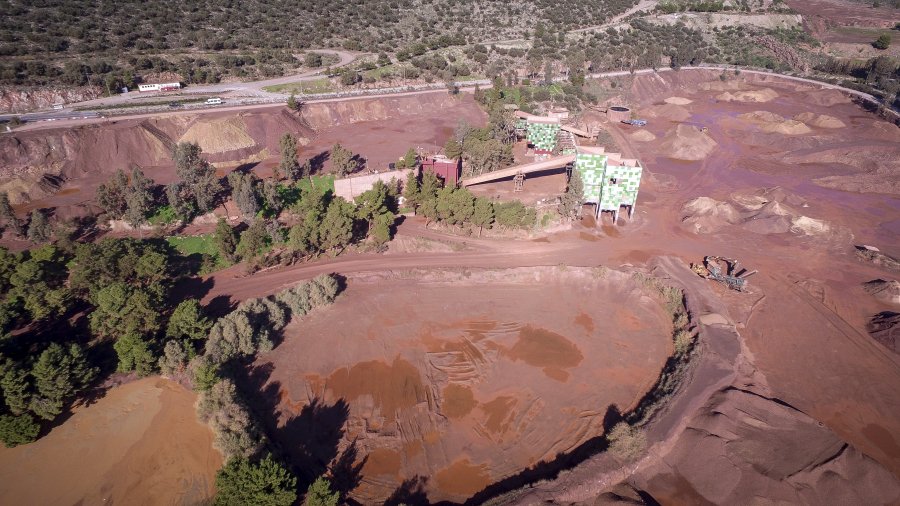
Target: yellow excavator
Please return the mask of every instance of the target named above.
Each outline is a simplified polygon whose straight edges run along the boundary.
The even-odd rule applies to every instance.
[[[691,264],[691,269],[701,277],[723,283],[729,288],[742,292],[746,291],[748,283],[746,278],[758,272],[757,270],[749,271],[740,267],[737,260],[727,258],[719,256],[705,256],[702,264]]]

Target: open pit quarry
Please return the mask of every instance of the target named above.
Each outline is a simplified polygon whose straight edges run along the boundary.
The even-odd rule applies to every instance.
[[[304,437],[291,430],[315,403],[327,408],[343,402],[347,405],[340,451],[352,445],[363,458],[361,483],[352,496],[366,505],[385,501],[405,480],[430,476],[425,487],[431,501],[464,501],[484,488],[542,460],[551,460],[602,434],[608,411],[629,412],[653,385],[672,348],[672,321],[657,293],[635,281],[630,274],[612,270],[539,268],[472,272],[403,272],[354,276],[347,291],[333,307],[286,329],[284,345],[260,357],[255,367],[267,375],[261,391],[276,404],[278,442],[292,454],[307,456],[307,450],[293,446]]]
[[[644,170],[635,214],[613,225],[608,215],[516,239],[463,236],[426,226],[421,217],[405,217],[387,254],[357,251],[246,275],[240,266],[216,272],[197,282],[196,295],[206,303],[222,305],[268,295],[325,272],[346,275],[346,289],[332,306],[290,323],[273,351],[258,356],[241,382],[281,456],[300,469],[349,477],[350,498],[365,504],[478,504],[493,498],[498,504],[747,504],[755,501],[792,504],[897,504],[900,500],[900,291],[900,128],[859,107],[844,92],[772,76],[684,70],[629,77],[624,98],[646,127],[611,123],[597,111],[584,112],[580,127],[606,129],[623,156],[640,160]],[[95,186],[117,167],[137,162],[160,183],[174,177],[166,145],[187,137],[207,145],[210,158],[223,169],[259,160],[254,170],[267,171],[277,153],[277,138],[287,130],[303,138],[301,156],[317,154],[338,140],[370,160],[393,160],[412,145],[441,146],[461,118],[480,125],[486,118],[473,101],[440,94],[312,105],[298,116],[277,108],[235,113],[126,119],[70,129],[25,131],[0,138],[4,188],[18,188],[21,205],[87,206]],[[612,422],[652,402],[653,410],[640,426],[648,444],[635,459],[619,459],[599,443]],[[674,362],[673,321],[648,279],[681,289],[695,344],[689,356]],[[709,255],[723,255],[757,271],[744,293],[700,277],[688,267]],[[48,471],[36,464],[5,468],[0,495],[22,504],[31,498],[18,484]],[[555,197],[565,178],[557,174],[528,176],[524,192],[539,198]],[[69,430],[89,430],[90,424],[73,425],[81,411],[34,446],[48,463],[55,453],[38,445]],[[473,192],[517,198],[510,181],[472,186]],[[121,467],[83,474],[86,481],[129,474]],[[206,434],[188,431],[199,455],[211,451]],[[117,387],[84,414],[128,388],[160,388],[139,382]],[[212,469],[192,467],[197,484],[212,479]],[[0,461],[24,455],[27,447],[0,451]],[[69,499],[95,497],[80,488]],[[181,401],[181,417],[195,416]]]

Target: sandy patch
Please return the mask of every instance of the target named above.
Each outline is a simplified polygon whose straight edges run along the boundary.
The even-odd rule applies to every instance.
[[[776,133],[786,135],[800,135],[813,132],[808,126],[800,121],[785,118],[769,111],[754,111],[756,112],[742,114],[737,117],[740,119],[755,124],[763,131],[769,133]]]
[[[691,114],[685,107],[679,105],[669,104],[664,104],[666,105],[655,106],[643,109],[642,112],[647,116],[651,118],[656,118],[663,119],[675,122],[683,122],[690,118]]]
[[[675,159],[693,161],[704,159],[711,154],[718,144],[707,133],[696,127],[679,123],[677,127],[669,131],[660,146],[659,151],[665,156]]]
[[[201,117],[180,137],[179,142],[193,142],[198,143],[205,153],[222,153],[255,146],[256,142],[246,131],[246,125],[240,116],[232,116],[206,120]]]
[[[682,105],[687,105],[693,103],[693,100],[684,97],[672,96],[674,97],[669,97],[664,100],[667,104]]]
[[[778,97],[778,93],[769,88],[764,88],[759,90],[750,90],[742,91],[726,92],[716,96],[717,100],[728,102],[736,101],[737,102],[768,102]]]
[[[212,447],[212,434],[209,428],[197,421],[194,408],[195,395],[177,384],[157,377],[144,379],[114,388],[94,405],[78,408],[72,418],[35,443],[10,449],[0,447],[0,504],[125,504],[162,505],[203,503],[212,497],[215,472],[221,465],[221,457]]]
[[[833,129],[846,127],[846,124],[842,121],[832,116],[821,114],[816,114],[812,112],[805,112],[794,117],[795,120],[820,128],[828,128]]]
[[[649,142],[657,139],[656,135],[651,132],[647,130],[639,130],[635,132],[628,135],[630,138],[636,141],[643,142]]]

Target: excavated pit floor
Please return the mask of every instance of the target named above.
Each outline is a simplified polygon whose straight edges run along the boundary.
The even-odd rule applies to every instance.
[[[571,449],[603,432],[604,418],[612,405],[625,412],[653,385],[671,349],[671,319],[651,291],[620,271],[547,268],[498,271],[402,275],[371,275],[352,279],[347,290],[332,307],[288,326],[283,344],[257,361],[257,367],[270,371],[263,392],[278,392],[278,427],[289,427],[313,405],[327,408],[347,402],[346,417],[321,417],[322,422],[341,426],[340,450],[320,448],[324,460],[355,443],[362,480],[351,495],[365,504],[386,499],[405,481],[423,475],[429,500],[464,501],[490,484]],[[308,459],[308,449],[293,447],[287,450]],[[323,435],[337,428],[319,426],[312,431]],[[283,434],[288,441],[297,434]]]

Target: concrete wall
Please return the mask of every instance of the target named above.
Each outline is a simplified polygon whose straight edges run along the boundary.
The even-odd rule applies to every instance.
[[[366,191],[371,190],[377,180],[387,184],[393,179],[398,180],[401,184],[405,182],[409,174],[413,169],[398,170],[354,176],[344,179],[335,180],[335,195],[339,196],[351,201],[357,196]]]

